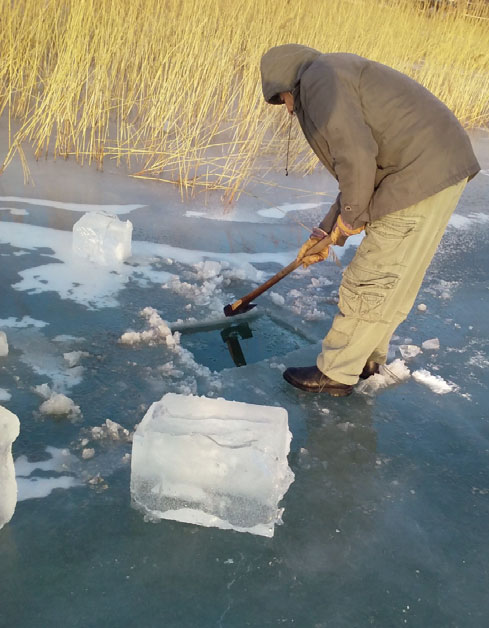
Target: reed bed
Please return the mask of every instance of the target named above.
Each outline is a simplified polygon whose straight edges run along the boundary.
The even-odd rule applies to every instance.
[[[108,158],[126,166],[130,175],[179,184],[183,197],[201,188],[222,190],[227,202],[236,198],[249,181],[263,176],[264,169],[284,164],[288,119],[284,108],[266,106],[261,93],[259,70],[260,57],[270,46],[291,42],[302,43],[326,52],[350,51],[400,69],[425,85],[446,103],[467,127],[486,125],[489,118],[489,3],[481,0],[451,5],[437,11],[415,0],[176,0],[0,0],[0,111],[9,128],[9,146],[4,149],[4,168],[18,152],[27,170],[24,148],[32,145],[36,156],[73,157],[80,163],[96,163],[100,169]],[[316,160],[295,127],[292,137],[291,168],[304,173],[315,167]]]

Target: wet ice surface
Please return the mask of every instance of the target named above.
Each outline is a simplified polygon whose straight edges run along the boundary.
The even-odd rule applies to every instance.
[[[485,627],[488,615],[489,431],[488,215],[489,177],[482,173],[467,189],[426,278],[415,308],[393,339],[391,360],[403,359],[411,376],[402,383],[341,399],[313,397],[290,388],[281,377],[285,365],[311,365],[334,313],[341,271],[330,262],[293,273],[258,300],[262,316],[247,323],[264,336],[265,355],[251,349],[251,339],[237,337],[248,365],[224,367],[222,355],[232,359],[220,330],[202,331],[200,354],[187,333],[168,345],[168,334],[144,336],[148,342],[120,343],[123,333],[143,334],[153,328],[142,310],[153,307],[164,322],[213,320],[220,309],[289,262],[305,234],[295,221],[315,225],[334,195],[326,198],[278,189],[256,191],[262,198],[243,197],[236,211],[224,214],[218,200],[180,202],[175,191],[161,185],[138,182],[110,172],[102,174],[62,162],[32,165],[36,188],[23,186],[21,173],[12,166],[0,179],[0,330],[7,334],[8,354],[0,358],[0,400],[21,419],[21,432],[14,444],[20,498],[13,519],[0,532],[0,603],[2,623],[15,627],[108,625],[215,627],[287,625],[329,627],[386,626]],[[129,495],[131,436],[150,404],[169,391],[286,407],[293,436],[289,462],[296,479],[283,500],[284,522],[270,539],[169,521],[152,524],[131,507]],[[103,269],[74,261],[71,252],[71,228],[84,212],[105,209],[134,224],[132,257],[118,269]],[[48,390],[70,399],[80,414],[45,414],[40,410]],[[489,173],[489,137],[480,135],[477,146],[483,168]],[[297,188],[319,190],[325,179],[297,179]],[[342,258],[346,264],[354,251],[350,247]]]

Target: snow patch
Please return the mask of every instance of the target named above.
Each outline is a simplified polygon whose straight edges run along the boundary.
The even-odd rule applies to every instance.
[[[267,218],[271,218],[280,219],[285,217],[289,212],[296,211],[300,211],[312,209],[319,207],[322,203],[286,203],[278,206],[267,208],[262,209],[257,211],[257,214],[263,217]]]
[[[12,196],[0,196],[0,202],[19,202],[34,205],[40,207],[49,207],[77,212],[99,212],[103,211],[115,214],[125,214],[137,209],[145,207],[145,205],[135,204],[119,204],[117,205],[76,203],[70,202],[63,202],[41,199]]]
[[[8,401],[11,399],[11,395],[6,389],[0,388],[0,401]]]
[[[413,379],[431,389],[435,394],[444,394],[458,390],[455,384],[448,382],[441,377],[436,375],[432,375],[427,369],[423,369],[412,372]]]
[[[19,328],[25,328],[32,327],[41,328],[47,326],[49,323],[35,319],[34,319],[29,316],[24,316],[21,320],[13,317],[9,317],[8,319],[0,319],[0,327]]]
[[[29,499],[48,497],[56,488],[67,489],[80,485],[80,481],[71,475],[60,475],[58,474],[69,472],[76,465],[77,459],[66,449],[61,449],[49,446],[45,450],[50,457],[46,460],[34,462],[30,462],[25,455],[19,456],[15,461],[15,470],[17,478],[18,490],[18,501],[23,501]],[[32,475],[37,471],[41,471],[44,473],[52,472],[58,475],[50,477]]]

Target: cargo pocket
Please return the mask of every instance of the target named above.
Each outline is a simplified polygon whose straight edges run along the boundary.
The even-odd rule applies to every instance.
[[[361,291],[355,292],[343,284],[339,290],[339,309],[345,316],[356,317],[371,322],[377,321],[382,318],[385,295],[380,293],[368,292]]]
[[[399,214],[405,210],[400,210],[400,212],[395,212],[370,223],[366,229],[366,234],[371,234],[390,240],[400,240],[405,238],[416,231],[419,221],[419,217],[413,216],[409,216],[403,217],[395,214]]]
[[[399,276],[393,272],[367,269],[352,263],[345,272],[339,292],[339,309],[344,315],[358,317],[370,322],[385,320],[390,294],[399,281]]]

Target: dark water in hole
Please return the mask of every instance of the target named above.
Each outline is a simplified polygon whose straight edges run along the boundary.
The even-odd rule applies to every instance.
[[[262,316],[249,321],[230,325],[215,329],[188,331],[182,335],[181,344],[194,354],[196,361],[207,366],[212,370],[217,371],[235,366],[239,367],[255,363],[275,356],[279,357],[297,349],[307,346],[309,342],[299,334],[267,316]]]

